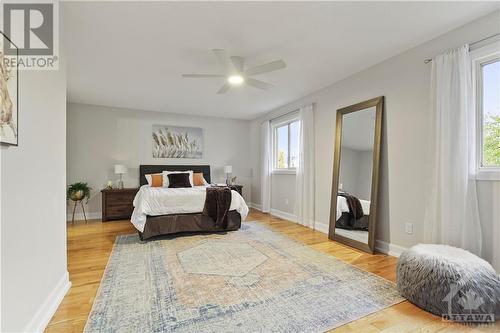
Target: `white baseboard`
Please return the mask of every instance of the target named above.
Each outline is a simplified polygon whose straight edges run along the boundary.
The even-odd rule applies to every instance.
[[[94,212],[92,213],[86,213],[87,220],[100,220],[102,217],[102,213],[100,212]],[[82,212],[78,212],[76,213],[75,214],[75,221],[80,221],[84,220],[84,215]],[[72,213],[68,213],[67,216],[67,221],[71,221],[72,219]]]
[[[399,257],[407,248],[394,244],[379,240],[376,240],[375,244],[375,248],[378,252],[392,256]],[[281,218],[289,221],[296,222],[297,220],[296,216],[292,214],[275,209],[271,209],[271,214]],[[323,233],[328,234],[329,229],[329,225],[327,223],[323,223],[316,221],[313,229]],[[261,205],[259,204],[250,203],[249,206],[257,210],[261,210]]]
[[[270,214],[283,219],[294,222],[297,222],[297,219],[295,215],[290,213],[285,212],[272,208],[271,207]],[[262,211],[262,207],[261,204],[252,203],[248,203],[249,207],[253,208],[257,210]]]
[[[262,211],[262,206],[261,204],[253,203],[249,202],[251,203],[248,203],[248,206],[257,210]]]
[[[297,222],[297,219],[295,215],[290,213],[281,211],[276,209],[271,208],[270,214],[286,220],[293,222]]]
[[[323,233],[328,234],[329,229],[329,225],[325,223],[323,223],[316,221],[314,225],[314,229]]]
[[[394,244],[388,243],[384,241],[379,240],[375,240],[375,248],[378,252],[392,256],[397,257],[399,257],[406,249],[407,248]],[[316,221],[315,224],[314,229],[323,233],[328,234],[329,226],[328,224]]]
[[[24,329],[23,332],[42,333],[45,329],[71,286],[71,282],[69,280],[69,273],[66,271],[50,294],[48,296],[39,308],[32,319]]]
[[[407,248],[394,244],[379,240],[376,240],[375,245],[375,249],[380,252],[391,256],[398,257],[404,252]]]

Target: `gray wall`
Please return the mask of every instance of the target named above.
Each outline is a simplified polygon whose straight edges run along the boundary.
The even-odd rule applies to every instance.
[[[135,187],[139,185],[139,164],[211,164],[212,181],[223,182],[225,178],[223,171],[223,165],[233,165],[233,175],[238,177],[237,182],[245,186],[243,192],[246,200],[250,201],[251,168],[249,166],[249,121],[207,117],[188,116],[169,113],[134,110],[77,104],[68,104],[67,121],[67,184],[83,180],[93,187],[92,196],[87,208],[93,218],[98,217],[101,211],[101,191],[108,179],[115,181],[119,178],[114,173],[114,164],[125,164],[129,169],[124,179],[125,187]],[[152,157],[152,124],[161,124],[204,128],[204,154],[202,159],[160,159]]]
[[[369,151],[358,152],[359,156],[359,170],[356,194],[360,198],[366,200],[370,200],[371,196],[372,175],[373,157],[373,152]]]
[[[65,196],[66,174],[66,79],[65,68],[61,63],[59,71],[20,71],[19,80],[19,147],[0,147],[1,172],[0,193],[1,199],[1,323],[0,332],[23,332],[44,329],[44,319],[50,319],[51,308],[69,285],[67,273],[66,242],[66,211]]]
[[[426,168],[430,113],[430,65],[423,64],[425,59],[468,42],[475,41],[500,32],[500,12],[498,11],[390,59],[276,110],[254,121],[251,130],[254,146],[261,147],[257,128],[264,119],[271,119],[308,103],[315,103],[316,163],[315,220],[326,225],[329,221],[333,156],[335,114],[337,109],[381,95],[386,96],[386,105],[383,128],[381,163],[379,223],[377,233],[377,239],[405,247],[420,243],[423,238],[423,223],[425,199],[427,194],[425,183],[427,176]],[[499,219],[492,207],[499,204],[500,198],[493,196],[493,189],[500,187],[500,182],[482,182],[478,182],[481,214],[485,238],[485,257],[488,258],[492,246],[490,225]],[[252,186],[254,203],[260,203],[260,151],[254,151],[253,160],[254,176]],[[404,228],[406,222],[414,223],[414,234],[406,234]],[[289,188],[294,188],[289,183],[294,182],[294,176],[287,176]],[[272,188],[273,202],[280,201],[273,197],[280,192]],[[288,212],[293,214],[293,206]]]
[[[271,177],[271,208],[282,212],[286,212],[292,214],[294,213],[295,201],[295,178],[287,174],[273,174]],[[290,181],[292,177],[293,181]]]
[[[341,147],[341,157],[339,175],[339,187],[342,183],[342,189],[356,196],[357,188],[357,183],[358,177],[360,170],[358,160],[358,153],[355,151],[345,147]]]
[[[372,162],[373,155],[371,151],[361,151],[350,149],[346,147],[341,147],[341,159],[340,168],[339,183],[342,183],[343,190],[363,200],[370,200],[371,194]]]

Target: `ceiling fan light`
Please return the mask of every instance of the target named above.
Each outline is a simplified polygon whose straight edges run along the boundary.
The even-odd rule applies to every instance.
[[[227,78],[227,80],[230,84],[237,85],[242,84],[244,82],[244,78],[240,75],[232,75]]]

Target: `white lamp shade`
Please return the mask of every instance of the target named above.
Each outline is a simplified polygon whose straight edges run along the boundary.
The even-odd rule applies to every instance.
[[[127,167],[123,165],[115,165],[114,167],[115,171],[115,174],[126,174],[127,172]]]
[[[224,172],[225,174],[232,173],[232,166],[224,166]]]

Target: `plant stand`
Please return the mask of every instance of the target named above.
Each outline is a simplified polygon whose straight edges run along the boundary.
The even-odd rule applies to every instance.
[[[84,215],[85,223],[87,223],[86,215],[85,212],[83,202],[83,200],[75,200],[74,202],[74,206],[72,216],[72,224],[74,224],[74,220],[76,208],[78,203],[80,203],[82,207],[82,210]]]

